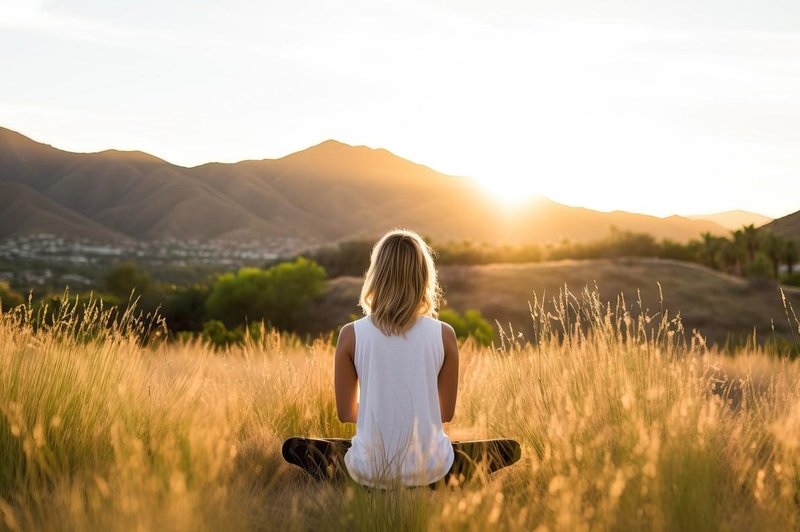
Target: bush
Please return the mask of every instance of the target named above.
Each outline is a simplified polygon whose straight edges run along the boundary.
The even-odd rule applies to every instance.
[[[152,284],[152,280],[149,274],[143,271],[133,262],[128,261],[116,265],[106,273],[103,282],[106,291],[115,296],[121,300],[127,300],[131,296],[131,292],[134,291],[140,294],[146,293]]]
[[[439,319],[444,322],[452,326],[457,336],[460,340],[464,340],[469,337],[473,337],[480,345],[487,346],[491,344],[494,337],[494,331],[491,325],[481,314],[478,310],[472,309],[467,310],[460,316],[457,311],[450,309],[442,309],[439,313]]]
[[[167,297],[162,312],[171,330],[185,330],[198,331],[202,329],[207,318],[205,308],[205,303],[210,293],[210,287],[202,284],[192,284],[194,285],[176,287]]]
[[[236,274],[230,273],[224,274],[217,278],[205,303],[205,307],[208,317],[219,320],[228,327],[234,327],[248,321],[264,320],[274,327],[284,330],[289,330],[297,328],[306,315],[310,301],[322,293],[326,276],[325,270],[314,262],[300,257],[290,263],[282,263],[265,270],[251,267],[242,268]]]
[[[790,275],[786,274],[780,279],[783,284],[794,286],[800,286],[800,272],[796,272]]]
[[[238,329],[234,330],[228,330],[220,320],[210,320],[204,323],[202,332],[203,338],[209,341],[216,346],[221,347],[234,343],[238,343],[242,341],[243,337],[242,331]]]
[[[755,256],[753,261],[746,267],[746,274],[748,277],[765,278],[771,277],[773,267],[772,263],[768,257],[763,253],[759,252]]]
[[[0,309],[9,309],[15,307],[24,303],[24,298],[17,292],[11,289],[9,284],[4,281],[0,281]]]

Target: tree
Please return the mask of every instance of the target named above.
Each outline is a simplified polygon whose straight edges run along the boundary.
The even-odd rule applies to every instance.
[[[193,284],[186,286],[180,286],[174,289],[167,297],[161,312],[171,330],[176,331],[185,330],[200,331],[206,319],[205,302],[210,293],[210,287],[203,284]]]
[[[118,264],[106,273],[103,284],[106,290],[111,294],[122,300],[127,300],[134,290],[140,295],[146,293],[152,284],[152,279],[148,273],[141,270],[135,262],[127,261]]]
[[[701,263],[714,269],[719,269],[718,259],[719,245],[720,239],[709,232],[701,233],[700,253],[699,257]]]
[[[742,275],[744,270],[744,263],[746,259],[746,253],[744,249],[738,242],[719,237],[717,249],[717,261],[721,269],[737,275]]]
[[[745,226],[741,229],[742,238],[742,242],[747,253],[748,263],[752,264],[755,260],[756,253],[759,249],[761,245],[761,236],[753,224]]]
[[[762,252],[758,252],[755,256],[753,261],[748,264],[746,271],[747,276],[751,277],[768,278],[772,270],[772,265],[767,255]]]
[[[313,261],[300,257],[292,262],[281,263],[265,270],[251,267],[242,268],[235,274],[229,273],[218,276],[204,305],[209,317],[220,320],[229,327],[235,327],[246,321],[263,320],[280,329],[289,330],[297,327],[306,314],[310,301],[322,292],[326,275],[324,269]]]
[[[764,252],[770,260],[772,264],[772,269],[773,277],[777,279],[779,275],[779,267],[784,255],[784,251],[787,241],[773,232],[768,232],[764,234],[763,243]]]

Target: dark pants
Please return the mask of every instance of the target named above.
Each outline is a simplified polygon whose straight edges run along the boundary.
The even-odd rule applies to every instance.
[[[319,479],[329,479],[344,478],[348,476],[343,459],[344,455],[351,445],[351,440],[333,438],[317,439],[295,437],[285,440],[281,453],[286,461],[302,468],[313,477]],[[459,483],[471,479],[482,463],[490,473],[519,461],[522,452],[518,442],[508,439],[493,439],[491,440],[457,441],[452,443],[455,457],[453,464],[442,480],[428,486],[432,488],[441,482],[448,483],[451,477],[455,477]]]

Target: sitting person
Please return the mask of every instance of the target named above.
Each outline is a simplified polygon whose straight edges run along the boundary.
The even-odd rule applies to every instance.
[[[452,420],[456,406],[459,364],[458,342],[453,327],[435,318],[442,297],[430,248],[418,234],[407,230],[394,230],[383,236],[374,247],[359,302],[366,316],[341,328],[334,357],[334,387],[339,421],[356,423],[356,432],[352,440],[289,438],[283,444],[283,457],[290,463],[300,466],[317,478],[329,478],[346,475],[364,486],[383,489],[401,486],[435,486],[454,477],[459,482],[471,477],[482,462],[490,473],[520,460],[520,445],[514,440],[494,440],[451,442],[441,425]]]

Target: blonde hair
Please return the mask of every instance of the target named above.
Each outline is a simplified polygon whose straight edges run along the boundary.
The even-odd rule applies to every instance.
[[[371,317],[372,322],[386,335],[402,335],[415,323],[418,316],[423,315],[437,317],[442,298],[430,246],[415,232],[405,229],[394,229],[383,236],[373,247],[369,265],[362,288],[359,303],[365,314]]]

